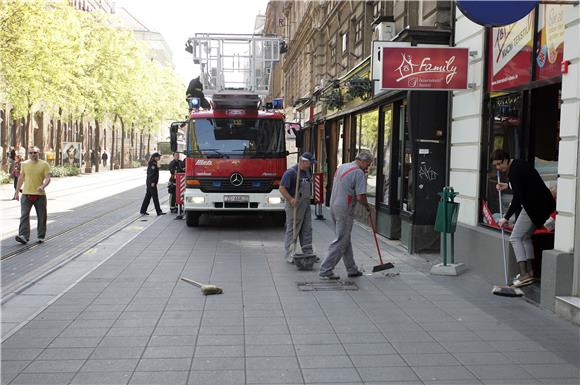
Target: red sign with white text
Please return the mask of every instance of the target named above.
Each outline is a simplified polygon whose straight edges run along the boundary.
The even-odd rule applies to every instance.
[[[490,32],[490,47],[489,54],[488,83],[489,91],[496,91],[509,89],[529,83],[531,78],[532,45],[534,33],[534,10],[530,14],[517,22],[503,27],[493,28]]]
[[[468,48],[428,47],[383,47],[382,58],[381,87],[385,89],[432,90],[443,90],[466,89],[468,76]]]

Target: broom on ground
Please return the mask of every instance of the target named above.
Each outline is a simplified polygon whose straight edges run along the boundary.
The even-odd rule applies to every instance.
[[[204,284],[197,282],[185,277],[181,277],[180,279],[191,284],[200,288],[203,295],[223,294],[223,289],[220,288],[215,285],[208,284]]]
[[[383,261],[381,251],[378,242],[376,234],[376,230],[374,222],[371,214],[369,210],[369,214],[368,218],[373,234],[374,240],[377,250],[379,258],[380,264],[373,267],[372,271],[373,273],[393,268],[394,266],[393,264],[389,262],[385,263]]]

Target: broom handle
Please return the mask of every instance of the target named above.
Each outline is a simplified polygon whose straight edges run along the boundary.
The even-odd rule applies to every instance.
[[[378,242],[377,238],[376,233],[374,222],[371,214],[369,210],[369,221],[373,234],[374,239],[378,254],[381,265],[384,264],[383,261],[381,251]]]
[[[298,210],[298,196],[299,192],[300,172],[300,157],[299,155],[297,166],[297,173],[295,191],[294,197],[295,201],[295,205],[293,208],[293,250],[292,254],[295,255],[296,253],[296,246],[298,238],[297,214]]]
[[[504,276],[506,284],[507,285],[509,285],[509,283],[507,271],[507,260],[506,255],[505,242],[504,238],[505,236],[504,229],[503,227],[499,230],[501,230],[501,235],[502,249],[504,265]],[[503,218],[503,212],[501,195],[501,190],[498,190],[499,202],[499,209],[501,218],[499,219]],[[496,173],[497,177],[497,182],[499,185],[500,181],[500,172],[498,169]]]
[[[181,277],[181,281],[182,280],[189,283],[201,288],[202,288],[203,284],[200,283],[192,280],[185,277]]]

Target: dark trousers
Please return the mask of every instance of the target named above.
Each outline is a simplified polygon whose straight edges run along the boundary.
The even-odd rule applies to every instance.
[[[37,234],[38,238],[45,238],[47,221],[47,200],[45,195],[34,195],[30,200],[28,195],[22,194],[20,197],[21,209],[21,213],[19,231],[19,236],[27,240],[30,240],[30,211],[34,205],[37,217]]]
[[[152,197],[154,204],[157,213],[161,213],[162,211],[160,207],[159,199],[158,196],[157,185],[151,186],[150,183],[147,187],[146,194],[143,201],[141,208],[140,213],[146,213],[151,199]]]

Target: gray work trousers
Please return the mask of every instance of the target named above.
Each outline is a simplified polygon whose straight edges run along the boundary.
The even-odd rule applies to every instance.
[[[300,199],[297,209],[297,222],[296,226],[301,248],[303,254],[313,254],[312,237],[312,228],[311,209],[309,199]],[[293,246],[294,240],[294,220],[294,208],[288,203],[286,203],[285,211],[286,215],[285,249],[286,258],[289,258],[295,251]]]
[[[335,233],[336,237],[329,246],[327,257],[323,260],[320,270],[319,275],[323,276],[332,274],[335,267],[342,258],[348,274],[349,273],[355,273],[359,270],[354,260],[353,251],[351,241],[351,235],[354,219],[352,209],[331,207],[331,215],[335,228]]]
[[[521,262],[534,259],[534,249],[531,237],[534,230],[535,230],[535,226],[529,217],[526,211],[523,207],[516,221],[510,236],[510,242],[512,245],[517,262]]]
[[[27,242],[30,238],[30,211],[34,205],[37,217],[37,234],[38,238],[45,238],[46,233],[47,215],[47,202],[46,195],[34,195],[31,197],[38,197],[33,201],[25,194],[20,195],[21,213],[19,229],[19,236],[27,240]]]

